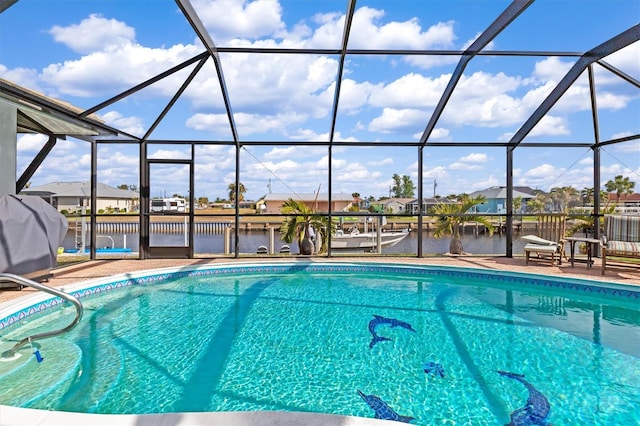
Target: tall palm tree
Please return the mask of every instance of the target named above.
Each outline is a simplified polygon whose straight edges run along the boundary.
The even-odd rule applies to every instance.
[[[357,192],[355,192],[351,194],[354,201],[354,204],[352,205],[353,211],[359,211],[360,209],[360,204],[362,200],[359,193]]]
[[[616,192],[616,205],[619,204],[620,196],[624,194],[624,195],[628,195],[632,194],[635,186],[635,182],[630,181],[629,177],[624,177],[621,175],[617,175],[613,180],[609,180],[605,185],[606,190],[609,192]]]
[[[231,183],[228,185],[229,197],[229,201],[233,203],[235,202],[236,194],[236,187],[235,183]],[[239,197],[238,195],[239,200],[237,201],[243,201],[244,199],[244,193],[246,193],[246,189],[244,185],[241,183],[239,183]]]
[[[601,203],[604,202],[605,204],[605,208],[607,208],[608,207],[611,200],[610,199],[609,194],[608,192],[604,190],[600,190],[600,197]]]
[[[594,189],[592,186],[591,188],[585,187],[580,191],[580,195],[582,199],[583,205],[591,205],[593,204],[594,194]]]
[[[542,192],[538,192],[534,199],[529,200],[527,204],[527,210],[533,213],[544,213],[547,204],[550,200],[548,195]]]
[[[459,199],[459,203],[440,203],[433,207],[433,212],[440,216],[436,223],[436,228],[434,232],[434,237],[439,237],[448,235],[452,236],[449,251],[452,254],[463,254],[463,246],[460,234],[460,226],[465,222],[477,222],[485,226],[489,231],[491,236],[493,233],[493,225],[487,217],[471,215],[466,213],[474,206],[486,202],[486,197],[482,196],[470,197],[469,195],[463,194]]]
[[[303,202],[289,198],[283,205],[281,211],[285,214],[290,215],[283,222],[280,228],[280,232],[283,240],[290,244],[296,239],[300,250],[300,253],[304,255],[313,255],[314,245],[310,238],[311,234],[311,227],[313,227],[316,236],[316,240],[320,245],[317,251],[322,254],[327,250],[330,236],[334,234],[335,230],[335,226],[332,222],[329,226],[328,217],[317,214]]]
[[[522,196],[519,196],[513,199],[513,211],[516,213],[520,212],[521,209],[523,204],[523,200]]]
[[[551,189],[550,194],[554,202],[558,202],[560,209],[563,213],[567,213],[571,201],[575,201],[579,198],[579,194],[578,190],[570,186],[566,186],[564,187],[557,187]]]

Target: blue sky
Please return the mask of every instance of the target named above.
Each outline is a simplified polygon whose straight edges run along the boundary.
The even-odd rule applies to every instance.
[[[0,77],[87,109],[161,72],[204,51],[173,0],[20,0],[0,15]],[[328,138],[338,56],[244,55],[220,53],[220,57],[241,141],[322,141]],[[418,141],[458,61],[454,56],[350,56],[345,66],[335,140],[364,141]],[[432,141],[501,142],[509,140],[576,60],[569,57],[515,57],[481,56],[470,61],[456,91],[432,133]],[[358,1],[350,41],[350,48],[464,50],[511,2],[499,0]],[[339,48],[346,1],[283,1],[191,0],[218,47],[247,46]],[[514,50],[582,52],[596,46],[640,22],[640,3],[636,0],[537,0],[490,44],[486,50]],[[247,199],[258,199],[271,188],[273,192],[310,192],[327,189],[327,147],[249,147],[241,153],[240,179],[247,189]],[[417,184],[417,149],[404,147],[334,147],[332,162],[333,191],[388,197],[393,174],[410,175]],[[434,179],[439,195],[457,194],[505,184],[505,148],[435,147],[424,150],[425,195],[432,195]],[[151,139],[231,140],[230,132],[211,59],[153,135]],[[514,184],[546,190],[559,186],[592,187],[592,154],[588,148],[521,148],[514,152]],[[640,133],[640,90],[597,65],[595,69],[599,123],[602,141]],[[525,142],[593,142],[587,78],[584,74],[527,137]],[[141,137],[190,71],[191,67],[99,112],[101,119]],[[196,196],[226,197],[228,184],[234,181],[234,148],[220,145],[196,148]],[[89,180],[90,152],[86,142],[70,139],[59,142],[32,180],[32,186],[54,181]],[[101,145],[99,153],[99,181],[116,186],[138,183],[138,149],[132,145]],[[602,184],[620,174],[630,177],[640,191],[640,140],[602,148]],[[152,169],[152,197],[164,193],[187,193],[184,169]],[[636,43],[604,60],[636,79],[640,79],[640,43]],[[19,135],[18,175],[46,141],[42,135]],[[189,154],[184,146],[164,145],[150,149],[155,158],[186,158]]]

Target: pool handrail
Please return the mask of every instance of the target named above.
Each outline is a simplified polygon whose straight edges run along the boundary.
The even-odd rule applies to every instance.
[[[74,305],[76,309],[76,315],[73,321],[68,325],[58,330],[34,334],[24,338],[17,343],[10,349],[2,353],[2,357],[9,357],[14,355],[16,351],[28,342],[37,339],[42,339],[56,336],[64,333],[75,327],[81,319],[83,314],[83,306],[79,299],[75,296],[57,289],[12,273],[0,273],[0,281],[4,280],[13,282],[17,284],[34,288],[38,290],[43,291],[68,301]]]

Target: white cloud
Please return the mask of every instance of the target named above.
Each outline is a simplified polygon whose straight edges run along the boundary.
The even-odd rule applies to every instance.
[[[531,131],[528,136],[532,137],[546,135],[567,135],[571,133],[567,127],[567,123],[565,118],[546,115],[541,119],[538,123]]]
[[[399,78],[384,86],[375,86],[376,90],[370,94],[370,104],[377,107],[420,108],[433,107],[437,104],[451,76],[446,74],[434,78],[415,73],[409,73]]]
[[[637,59],[640,58],[640,42],[636,41],[636,42],[604,58],[607,62],[628,74],[632,76],[636,79],[640,79],[640,61]]]
[[[429,137],[429,141],[451,141],[452,139],[451,135],[449,130],[445,128],[434,128]],[[424,135],[424,130],[413,135],[414,139],[418,140]]]
[[[464,188],[468,188],[466,186],[462,186],[456,185],[457,189],[467,193],[488,188],[489,187],[496,186],[504,183],[504,181],[493,176],[494,175],[489,175],[486,179],[476,180],[478,181],[473,181],[469,183],[468,191]]]
[[[48,137],[44,135],[38,134],[24,134],[18,136],[17,141],[17,152],[20,154],[28,152],[35,153],[39,151],[44,145],[48,139]]]
[[[158,159],[186,159],[190,158],[190,154],[188,150],[181,150],[177,149],[173,150],[163,149],[159,149],[149,153],[147,158]]]
[[[514,91],[521,86],[523,80],[519,77],[512,77],[501,72],[497,74],[492,74],[484,72],[476,72],[469,76],[463,76],[442,115],[442,121],[446,123],[452,123],[459,126],[471,123],[480,127],[497,127],[522,122],[528,111],[520,99],[507,94]]]
[[[579,161],[578,160],[578,164],[583,165],[593,165],[593,158],[591,157],[587,157],[585,158],[584,158]]]
[[[454,170],[464,170],[468,171],[475,170],[481,170],[484,168],[482,167],[477,165],[471,164],[464,162],[455,162],[449,165],[449,169]]]
[[[21,67],[10,69],[0,63],[0,76],[4,79],[12,82],[24,87],[27,87],[34,91],[43,92],[41,83],[37,70]]]
[[[414,109],[405,109],[383,108],[382,114],[371,121],[368,126],[368,130],[372,132],[388,133],[392,133],[399,130],[408,129],[422,125],[422,126],[426,125],[428,118],[427,114],[422,111]]]
[[[241,138],[245,138],[249,135],[260,133],[265,133],[273,132],[280,135],[287,125],[305,121],[306,116],[298,114],[263,115],[236,113],[234,119],[237,130]],[[212,132],[217,135],[222,135],[231,136],[227,114],[211,114],[197,113],[190,117],[186,122],[187,127],[202,131]]]
[[[176,45],[169,48],[148,48],[136,44],[124,43],[116,49],[107,51],[93,52],[76,60],[68,60],[62,63],[51,64],[44,68],[41,75],[42,83],[55,89],[53,96],[60,94],[69,96],[86,97],[109,95],[128,89],[200,53],[201,50],[189,45]],[[167,97],[173,95],[183,80],[180,72],[149,87],[141,93],[161,94]]]
[[[443,48],[451,48],[455,39],[453,28],[454,21],[440,22],[423,31],[418,18],[412,18],[402,22],[394,21],[383,24],[379,23],[384,16],[384,10],[362,7],[355,12],[352,27],[352,32],[350,38],[350,48],[385,49],[397,48],[416,49]],[[342,26],[338,34],[342,32]]]
[[[571,68],[576,61],[569,62],[558,57],[549,57],[536,62],[532,76],[542,82],[546,82],[548,81],[552,83],[557,84]]]
[[[53,36],[56,41],[64,44],[76,52],[83,54],[99,51],[111,51],[116,50],[121,47],[135,41],[135,29],[122,22],[112,19],[107,19],[98,14],[91,14],[89,17],[83,20],[78,24],[67,26],[68,27],[55,26],[49,31]]]
[[[524,176],[531,178],[538,178],[543,177],[554,176],[558,174],[558,169],[554,166],[546,163],[535,167],[526,172]]]
[[[459,161],[467,163],[486,163],[487,161],[487,155],[483,153],[472,153],[460,158]]]
[[[295,154],[296,147],[285,147],[283,148],[277,147],[263,155],[265,159],[275,159],[285,157],[289,157],[294,154]]]
[[[282,8],[278,1],[268,0],[256,0],[252,1],[240,0],[192,0],[193,6],[203,23],[211,33],[214,41],[218,43],[225,42],[237,37],[254,39],[266,36],[272,36],[284,31],[286,25],[282,20]]]
[[[393,158],[384,158],[386,159],[368,161],[366,164],[367,166],[374,167],[386,165],[391,165],[395,164]]]
[[[439,181],[446,180],[449,176],[449,174],[446,167],[442,166],[436,166],[424,165],[423,176],[425,180],[431,180],[435,178]]]
[[[333,83],[337,70],[337,61],[332,58],[309,55],[221,55],[224,65],[226,85],[232,97],[234,109],[250,111],[256,114],[273,114],[278,111],[282,114],[305,114],[310,117],[324,117],[329,113],[334,95]],[[205,76],[196,78],[184,94],[198,108],[222,108],[222,102],[218,80],[215,73],[209,73]],[[367,82],[360,85],[345,82],[344,107],[349,108],[359,108],[362,100],[354,101],[354,97],[364,95],[366,100],[369,90]]]
[[[640,140],[634,140],[632,141],[624,142],[614,145],[612,149],[617,152],[628,153],[640,154]]]
[[[117,111],[111,111],[99,115],[108,125],[133,135],[138,136],[143,136],[145,132],[143,125],[143,119],[135,116],[125,117]]]

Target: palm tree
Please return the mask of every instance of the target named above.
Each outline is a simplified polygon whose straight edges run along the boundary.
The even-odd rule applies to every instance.
[[[513,211],[517,213],[518,211],[519,213],[521,209],[523,204],[523,200],[522,196],[519,196],[513,199]]]
[[[460,226],[465,222],[477,222],[485,226],[489,231],[491,236],[493,233],[493,225],[490,220],[486,217],[471,215],[466,213],[474,206],[486,202],[486,197],[482,196],[470,197],[469,195],[463,194],[459,199],[459,203],[439,203],[433,208],[433,212],[440,216],[436,224],[436,228],[434,232],[434,237],[439,237],[448,235],[452,236],[449,252],[452,254],[463,254],[463,247],[460,235]]]
[[[617,175],[613,180],[609,180],[605,185],[607,192],[616,192],[616,205],[619,204],[620,196],[624,194],[624,195],[628,195],[632,194],[635,186],[635,182],[630,181],[629,177],[624,177],[621,175]]]
[[[571,201],[575,201],[579,198],[579,194],[578,190],[570,186],[564,187],[557,187],[551,189],[550,194],[555,203],[557,201],[559,205],[560,209],[563,213],[567,213]]]
[[[236,187],[235,183],[230,183],[228,186],[229,196],[229,201],[232,203],[236,202],[235,201],[236,191]],[[239,183],[239,200],[237,201],[243,201],[244,199],[244,194],[246,190],[245,186],[241,183]]]
[[[292,215],[285,219],[280,228],[280,232],[283,240],[290,244],[296,238],[301,254],[306,255],[313,255],[314,245],[311,239],[311,227],[315,230],[316,240],[320,245],[318,252],[321,253],[325,252],[328,246],[330,235],[334,235],[335,229],[334,223],[329,226],[328,217],[317,214],[303,202],[294,200],[290,198],[284,204],[281,210],[283,214]]]
[[[526,211],[529,213],[542,213],[545,211],[547,203],[549,202],[549,196],[543,192],[539,191],[535,193],[535,198],[528,200],[526,207]]]
[[[593,204],[594,194],[594,189],[592,186],[591,188],[585,187],[580,191],[580,195],[582,199],[583,205],[583,206],[587,205],[591,205]]]
[[[350,211],[359,211],[360,209],[360,204],[362,200],[360,197],[360,194],[357,192],[355,192],[351,194],[354,201],[354,203],[351,208]]]

